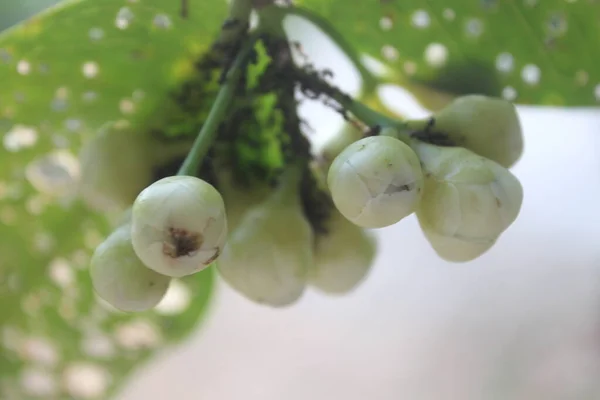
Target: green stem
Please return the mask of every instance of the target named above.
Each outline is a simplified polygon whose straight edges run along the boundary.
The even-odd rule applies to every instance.
[[[207,118],[193,144],[191,149],[176,175],[186,175],[195,176],[200,165],[213,143],[217,133],[218,127],[223,120],[233,100],[236,87],[244,70],[244,65],[253,49],[258,36],[253,34],[247,41],[242,48],[228,71]]]

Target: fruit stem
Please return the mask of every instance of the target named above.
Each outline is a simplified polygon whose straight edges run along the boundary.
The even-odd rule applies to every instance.
[[[227,111],[233,100],[236,87],[244,70],[244,66],[253,50],[255,44],[259,37],[259,34],[251,34],[239,52],[230,68],[226,71],[224,80],[205,122],[196,138],[188,155],[182,164],[177,175],[186,175],[195,176],[198,169],[202,161],[212,145],[216,136],[219,125],[226,115]]]

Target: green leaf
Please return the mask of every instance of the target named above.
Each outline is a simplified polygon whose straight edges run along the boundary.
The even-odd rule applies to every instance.
[[[451,2],[408,0],[356,1],[350,7],[346,0],[298,0],[298,4],[327,19],[349,44],[355,46],[357,50],[381,61],[393,69],[393,81],[421,94],[417,84],[454,94],[479,93],[504,97],[518,103],[571,106],[596,105],[600,99],[600,71],[596,68],[600,56],[593,49],[600,47],[600,25],[596,22],[600,11],[600,3],[593,1],[537,0],[504,1],[496,0],[459,0]]]
[[[226,14],[225,1],[189,0],[188,18],[181,18],[179,1],[165,0],[126,1],[119,0],[67,2],[0,34],[0,126],[2,153],[0,160],[0,305],[0,399],[109,397],[134,367],[164,346],[186,337],[201,320],[212,292],[213,274],[211,269],[176,282],[171,293],[176,301],[146,313],[126,314],[114,310],[96,298],[90,285],[87,268],[92,251],[112,228],[111,217],[91,210],[77,198],[75,189],[79,175],[77,152],[82,142],[108,121],[120,121],[136,130],[149,133],[170,119],[163,112],[174,108],[172,95],[197,75],[195,63],[210,47]],[[212,101],[208,96],[196,109]]]

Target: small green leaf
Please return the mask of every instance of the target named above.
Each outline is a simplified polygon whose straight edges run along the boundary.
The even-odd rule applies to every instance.
[[[596,67],[600,58],[592,49],[600,47],[600,26],[597,21],[600,10],[600,3],[593,1],[537,0],[504,1],[496,0],[461,0],[450,2],[406,0],[356,1],[350,6],[346,0],[298,0],[299,4],[308,8],[316,14],[327,19],[357,50],[382,61],[393,69],[395,76],[392,80],[409,88],[416,83],[455,94],[479,93],[504,97],[519,103],[570,106],[596,105],[600,99],[600,71]]]
[[[155,351],[188,335],[202,318],[212,291],[213,269],[174,282],[171,293],[172,297],[155,310],[137,314],[127,314],[116,311],[95,297],[89,280],[88,263],[93,250],[112,228],[106,216],[88,209],[75,195],[79,176],[78,149],[82,142],[108,121],[120,121],[135,130],[150,132],[148,121],[167,120],[160,113],[174,102],[170,96],[196,75],[195,63],[214,41],[226,12],[225,1],[190,0],[188,16],[181,17],[181,1],[147,0],[138,2],[77,0],[67,2],[0,34],[0,127],[2,154],[0,161],[0,250],[3,258],[0,264],[0,397],[4,400],[38,398],[108,398],[132,370]]]

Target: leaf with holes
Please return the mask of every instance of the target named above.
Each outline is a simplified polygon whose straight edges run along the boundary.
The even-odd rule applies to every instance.
[[[508,1],[492,0],[458,0],[454,2],[406,0],[356,1],[350,7],[346,0],[296,0],[297,4],[320,16],[319,20],[324,24],[331,23],[357,51],[379,59],[392,69],[392,81],[406,87],[418,96],[427,96],[425,87],[455,94],[478,93],[504,97],[517,103],[568,106],[596,105],[600,99],[600,71],[596,67],[600,59],[599,53],[589,50],[600,47],[600,3],[595,1],[533,0]]]
[[[0,399],[56,398],[107,398],[130,371],[156,349],[186,336],[200,320],[208,303],[214,274],[209,270],[175,282],[161,305],[155,310],[134,315],[118,312],[96,298],[91,287],[87,269],[91,252],[112,228],[107,216],[92,211],[78,199],[74,190],[80,171],[76,155],[81,144],[105,122],[116,121],[144,133],[161,127],[165,112],[175,105],[171,95],[195,77],[195,63],[212,43],[226,14],[226,3],[222,1],[189,0],[187,15],[182,18],[179,1],[164,0],[126,1],[121,0],[87,1],[75,0],[51,9],[0,35],[0,128],[3,155],[0,159],[0,225],[2,261],[0,265],[0,326],[2,337],[0,344]],[[197,133],[197,120],[191,128]]]

